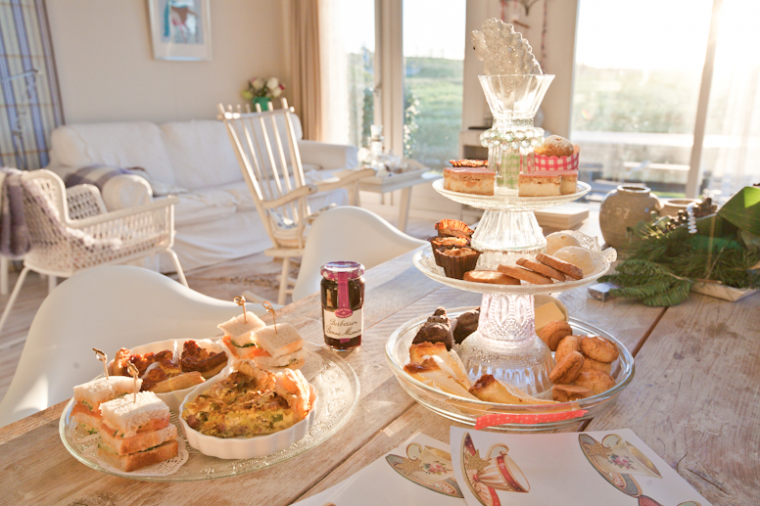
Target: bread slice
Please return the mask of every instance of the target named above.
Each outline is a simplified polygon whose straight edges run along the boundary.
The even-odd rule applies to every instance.
[[[124,455],[143,451],[157,446],[169,440],[176,439],[177,435],[177,429],[175,425],[171,424],[161,429],[137,433],[136,435],[129,437],[122,437],[118,431],[112,432],[105,430],[101,430],[100,434],[102,441],[120,455]]]
[[[471,385],[463,364],[457,354],[454,350],[446,351],[446,347],[444,343],[440,342],[436,343],[426,342],[410,346],[410,362],[423,363],[426,358],[433,358],[439,367],[444,370],[462,386],[467,391]]]
[[[101,405],[102,422],[116,429],[127,438],[136,435],[140,427],[147,426],[153,419],[168,419],[170,415],[168,406],[152,392],[141,392],[136,395],[136,401],[133,403],[133,395],[129,395],[106,402]]]
[[[218,328],[224,331],[225,335],[230,337],[235,344],[242,346],[250,342],[252,333],[266,326],[264,322],[252,312],[249,311],[242,315],[237,316],[223,323],[218,325]]]
[[[131,377],[117,376],[110,376],[109,378],[101,377],[84,384],[75,386],[74,389],[74,398],[76,402],[86,401],[91,410],[96,410],[101,403],[111,400],[123,394],[134,392],[134,381]],[[141,386],[143,380],[137,379],[137,385],[138,391]]]
[[[427,358],[421,363],[412,362],[403,367],[406,372],[419,381],[426,384],[437,388],[447,393],[474,400],[477,398],[461,385],[447,372],[441,368],[433,358]]]
[[[178,453],[178,444],[176,440],[171,440],[163,443],[154,448],[148,450],[125,455],[119,455],[116,453],[104,443],[100,443],[98,449],[98,456],[103,460],[124,472],[129,472],[176,457]]]
[[[101,421],[100,417],[93,413],[83,410],[82,411],[72,412],[71,419],[86,430],[91,434],[100,430],[101,425]]]
[[[552,404],[557,403],[554,401],[535,398],[518,388],[510,384],[502,382],[496,379],[490,374],[485,374],[470,389],[471,393],[481,400],[489,402],[508,404],[536,405],[541,404]]]
[[[275,325],[263,327],[254,333],[254,339],[257,345],[265,350],[272,357],[280,357],[280,356],[293,353],[302,348],[303,344],[303,340],[293,326],[288,323],[280,323]]]
[[[301,349],[293,353],[274,357],[263,355],[256,356],[252,359],[257,366],[267,368],[281,368],[288,367],[292,369],[296,369],[302,367],[305,362],[305,350]]]

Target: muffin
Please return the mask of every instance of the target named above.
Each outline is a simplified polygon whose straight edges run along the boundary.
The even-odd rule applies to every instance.
[[[469,239],[462,237],[432,237],[427,240],[431,243],[436,265],[442,266],[440,259],[440,251],[464,247],[469,245]]]
[[[572,143],[564,138],[556,135],[552,135],[546,138],[545,137],[543,144],[535,149],[534,151],[536,155],[545,156],[557,156],[555,157],[572,156],[574,153],[574,147]]]
[[[465,272],[475,269],[480,252],[468,247],[445,250],[439,250],[441,265],[443,267],[446,277],[463,280]]]

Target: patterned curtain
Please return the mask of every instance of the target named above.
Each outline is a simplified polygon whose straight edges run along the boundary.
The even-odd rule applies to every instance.
[[[39,169],[49,163],[49,133],[64,121],[47,16],[45,0],[2,0],[0,6],[0,166],[10,166],[25,170]]]

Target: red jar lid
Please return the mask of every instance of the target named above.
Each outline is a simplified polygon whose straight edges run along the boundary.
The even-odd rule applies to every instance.
[[[364,274],[365,270],[364,266],[358,262],[348,261],[334,261],[323,265],[320,272],[323,277],[329,279],[338,281],[339,274],[343,274],[346,277],[343,279],[355,279],[360,277]]]

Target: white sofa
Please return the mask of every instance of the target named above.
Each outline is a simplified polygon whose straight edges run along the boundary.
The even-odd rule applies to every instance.
[[[168,194],[176,195],[180,200],[175,209],[175,250],[185,271],[253,254],[267,249],[271,245],[241,172],[236,156],[222,121],[202,121],[171,122],[161,125],[146,122],[134,122],[68,125],[57,128],[51,135],[51,163],[47,168],[65,178],[70,173],[87,166],[102,165],[126,168],[143,167],[147,173],[147,179],[133,175],[118,175],[103,185],[103,197],[109,210],[138,205]],[[301,126],[296,116],[295,126],[296,136],[308,182],[330,177],[334,171],[354,168],[358,165],[356,147],[303,140]],[[347,191],[342,189],[310,197],[311,209],[316,210],[332,204],[343,205],[348,203]],[[160,265],[162,272],[171,271],[172,265]],[[285,139],[284,125],[278,125]]]

